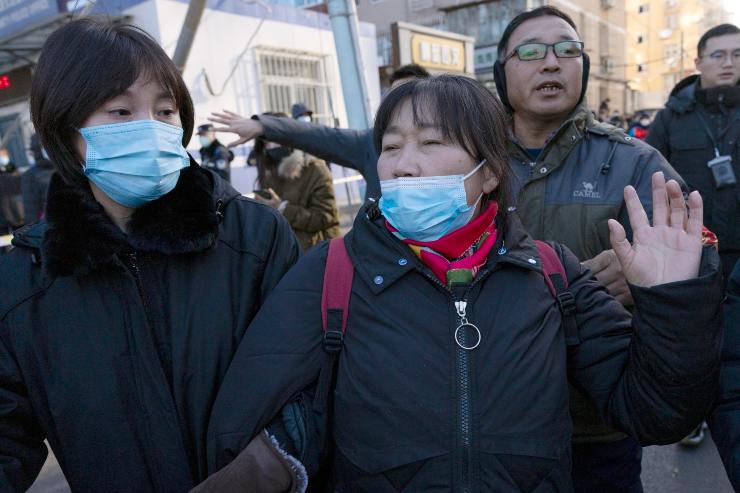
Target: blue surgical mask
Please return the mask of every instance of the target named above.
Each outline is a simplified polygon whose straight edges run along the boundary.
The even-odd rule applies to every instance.
[[[482,167],[485,161],[484,159],[476,168],[466,175],[458,175],[423,177],[406,177],[381,181],[381,197],[379,203],[380,210],[388,222],[405,238],[425,242],[437,240],[467,224],[472,218],[476,208],[482,196],[481,192],[474,205],[468,205],[464,182]]]
[[[84,174],[115,202],[130,208],[137,208],[170,192],[177,183],[181,169],[189,167],[189,157],[182,144],[183,129],[178,127],[152,120],[138,120],[133,122],[110,124],[83,128],[79,130],[87,145],[86,158],[84,168]]]

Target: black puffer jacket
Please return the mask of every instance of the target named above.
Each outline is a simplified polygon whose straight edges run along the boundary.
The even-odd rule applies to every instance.
[[[716,444],[724,463],[729,477],[736,491],[740,491],[740,263],[737,263],[727,286],[727,296],[724,304],[725,326],[725,332],[721,379],[721,385],[720,398],[710,421],[712,437]]]
[[[740,86],[702,90],[697,76],[692,76],[680,82],[673,90],[665,108],[659,112],[651,126],[646,142],[660,151],[683,178],[691,190],[698,190],[703,197],[705,225],[718,236],[720,253],[729,252],[740,253]],[[715,155],[714,146],[702,123],[702,115],[717,141],[720,154],[730,156],[738,184],[716,190],[712,173],[707,164]],[[727,275],[731,270],[733,265],[727,265]]]
[[[646,444],[675,442],[700,421],[709,408],[717,388],[721,332],[719,318],[720,288],[717,253],[706,248],[699,279],[649,289],[633,288],[636,310],[634,318],[563,247],[556,247],[563,258],[577,306],[580,343],[567,348],[559,311],[544,281],[534,243],[511,214],[505,239],[501,237],[474,283],[458,293],[468,302],[467,317],[482,330],[481,346],[469,352],[457,347],[453,335],[459,322],[451,294],[415,256],[385,228],[382,217],[372,221],[365,216],[373,210],[364,209],[345,240],[356,269],[345,345],[339,356],[333,417],[335,491],[515,492],[524,491],[570,491],[570,420],[568,409],[568,380],[592,399],[608,422]],[[315,382],[324,357],[321,333],[321,292],[327,249],[324,243],[310,252],[287,274],[249,328],[219,393],[209,430],[209,471],[215,471],[230,461],[292,397]]]
[[[0,259],[0,491],[23,491],[31,485],[48,454],[43,439],[48,440],[74,492],[182,492],[205,477],[206,427],[219,386],[249,323],[283,274],[298,258],[298,245],[286,221],[270,208],[242,197],[225,182],[195,165],[181,173],[177,186],[170,194],[135,211],[127,237],[112,223],[88,190],[70,187],[55,175],[50,186],[46,220],[16,234],[14,250]]]

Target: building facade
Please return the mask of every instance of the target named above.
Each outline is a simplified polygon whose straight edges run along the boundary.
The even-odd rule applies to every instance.
[[[627,40],[628,64],[626,74],[630,88],[629,105],[632,110],[661,108],[674,86],[683,78],[695,72],[696,47],[702,34],[712,27],[730,20],[730,16],[720,1],[694,0],[626,0],[628,35]]]

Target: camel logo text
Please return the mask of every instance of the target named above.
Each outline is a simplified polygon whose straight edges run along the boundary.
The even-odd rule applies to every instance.
[[[601,198],[601,193],[593,190],[595,184],[587,182],[582,182],[583,188],[579,190],[576,190],[572,193],[574,197],[582,198],[599,199]]]

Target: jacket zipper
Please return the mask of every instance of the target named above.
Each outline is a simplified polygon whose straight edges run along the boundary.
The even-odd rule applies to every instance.
[[[462,458],[461,471],[462,483],[461,492],[468,493],[471,491],[471,466],[470,447],[471,443],[470,420],[471,411],[470,406],[470,371],[467,350],[458,347],[457,351],[458,355],[458,374],[459,396],[458,408],[459,418],[459,434],[462,447]],[[467,332],[461,335],[463,345],[468,346],[467,336]],[[460,301],[466,304],[467,296]],[[465,314],[465,307],[462,310],[463,317]]]
[[[153,319],[145,295],[138,262],[138,258],[136,252],[130,252],[128,258],[132,268],[137,288],[144,310],[147,321],[151,328],[153,325]]]
[[[127,256],[131,268],[139,296],[143,306],[147,323],[150,328],[153,326],[153,321],[149,306],[145,296],[137,254],[134,250]],[[157,474],[152,474],[153,479],[157,482],[159,488],[164,488]],[[152,463],[156,462],[156,458],[152,457]]]
[[[458,347],[457,354],[458,393],[459,397],[458,404],[458,430],[462,451],[461,476],[462,485],[460,491],[464,493],[468,493],[472,491],[471,471],[472,467],[471,448],[471,428],[470,379],[470,372],[468,351]],[[451,290],[434,276],[430,275],[422,270],[423,274],[434,283],[441,287],[451,295],[452,303],[456,314],[461,315],[456,306],[456,302],[462,302],[461,318],[466,316],[467,300],[472,288],[484,279],[491,272],[487,269],[482,269],[470,285],[468,285],[463,296],[458,300],[453,296]],[[463,336],[463,344],[467,345],[467,338]]]

